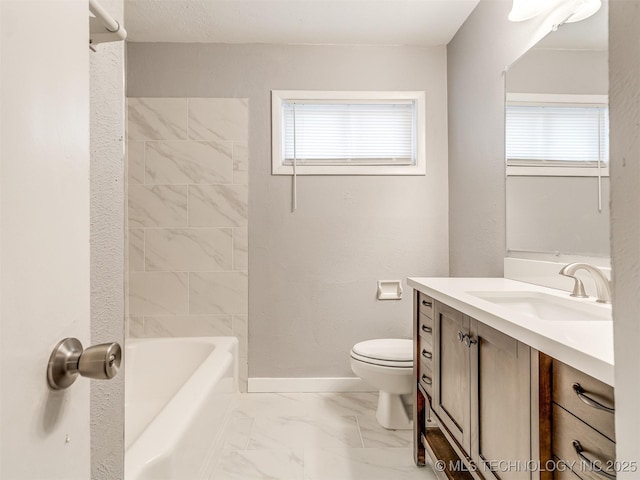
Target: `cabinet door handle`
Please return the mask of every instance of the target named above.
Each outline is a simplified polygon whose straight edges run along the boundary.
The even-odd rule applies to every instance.
[[[573,390],[581,401],[586,404],[593,408],[606,411],[610,413],[614,413],[615,409],[611,407],[606,406],[599,402],[586,395],[584,390],[579,383],[573,383],[572,386]]]
[[[421,328],[423,332],[428,333],[432,333],[432,328],[425,325],[422,325]]]
[[[470,347],[478,342],[477,340],[472,338],[468,335],[464,335],[463,341],[464,345],[470,348]]]
[[[598,464],[587,457],[584,453],[584,449],[578,440],[573,440],[572,445],[580,459],[588,465],[591,471],[610,479],[615,479],[617,475],[606,472],[598,465],[601,465],[605,462],[599,461],[597,462]]]
[[[432,385],[432,379],[425,374],[423,374],[421,378],[421,381],[428,385]]]
[[[422,300],[422,302],[421,302],[423,306],[430,308],[432,307],[432,302],[430,302],[426,300]]]
[[[421,353],[423,357],[428,358],[426,359],[431,359],[433,354],[425,349],[423,349]]]
[[[457,334],[457,338],[459,342],[463,342],[466,335],[461,331],[458,331]]]

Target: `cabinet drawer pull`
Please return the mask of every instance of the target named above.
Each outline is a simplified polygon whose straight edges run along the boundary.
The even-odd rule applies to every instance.
[[[421,328],[423,332],[428,333],[432,333],[432,328],[425,325],[422,325]]]
[[[426,359],[431,359],[433,354],[425,349],[423,349],[421,353],[423,357],[428,358]]]
[[[421,378],[421,381],[428,385],[432,385],[432,379],[426,375],[424,373]]]
[[[431,308],[432,306],[432,302],[426,301],[428,300],[422,300],[422,305],[426,307]]]
[[[610,479],[615,479],[617,475],[609,473],[605,471],[593,461],[587,457],[584,453],[584,449],[578,440],[573,440],[572,445],[580,459],[588,465],[591,471]],[[598,461],[599,465],[604,462]]]
[[[602,404],[586,395],[584,390],[579,383],[573,383],[572,386],[574,391],[580,400],[591,407],[594,408],[612,413],[614,413],[615,409]]]

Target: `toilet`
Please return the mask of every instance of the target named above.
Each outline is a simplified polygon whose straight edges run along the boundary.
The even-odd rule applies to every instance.
[[[412,429],[411,422],[401,396],[411,393],[413,386],[413,341],[401,339],[377,339],[360,342],[354,345],[350,353],[350,361],[353,372],[368,384],[380,390],[376,415],[377,420],[384,428],[397,430]]]

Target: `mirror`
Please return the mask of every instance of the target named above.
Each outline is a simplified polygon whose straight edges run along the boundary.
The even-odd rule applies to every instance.
[[[594,16],[580,22],[563,25],[548,35],[506,70],[506,243],[508,256],[528,256],[533,253],[609,257],[608,97],[608,19],[607,2]]]

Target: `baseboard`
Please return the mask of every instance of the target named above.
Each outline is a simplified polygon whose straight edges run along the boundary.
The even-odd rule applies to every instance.
[[[367,384],[362,379],[355,377],[331,377],[309,378],[279,378],[257,377],[248,379],[248,392],[253,393],[305,393],[338,392],[371,392],[376,390]]]

